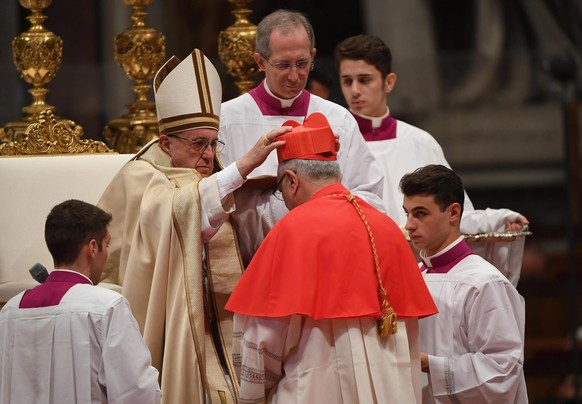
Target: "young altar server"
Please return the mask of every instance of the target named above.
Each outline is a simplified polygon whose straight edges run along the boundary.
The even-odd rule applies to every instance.
[[[342,92],[351,112],[355,118],[368,147],[379,165],[383,175],[383,200],[388,214],[398,225],[403,226],[406,218],[401,207],[402,195],[398,186],[403,175],[428,164],[439,164],[450,167],[438,142],[426,131],[395,118],[390,111],[388,104],[388,96],[393,90],[397,81],[397,76],[392,70],[392,54],[387,45],[377,36],[363,34],[347,38],[336,46],[335,55]],[[464,208],[465,214],[461,223],[462,234],[473,234],[523,230],[528,224],[527,218],[516,212],[506,209],[494,209],[476,210],[465,192]],[[496,266],[516,285],[520,275],[523,244],[522,239],[520,246],[510,249],[503,243],[492,244],[480,243],[478,253],[486,258]]]
[[[420,250],[422,274],[439,310],[438,315],[420,320],[420,355],[423,378],[423,403],[528,403],[523,369],[524,349],[525,308],[524,300],[515,288],[494,266],[472,252],[461,236],[460,222],[463,211],[464,189],[461,179],[450,169],[441,165],[428,165],[404,176],[399,184],[404,196],[403,206],[407,216],[406,229],[414,246]]]
[[[12,298],[0,312],[0,403],[138,403],[142,404],[159,403],[161,395],[158,379],[158,371],[152,366],[150,353],[141,337],[138,326],[126,299],[116,292],[97,286],[107,261],[110,236],[107,228],[112,216],[94,205],[76,200],[68,200],[54,207],[48,215],[45,226],[45,240],[54,261],[54,269],[43,283]]]

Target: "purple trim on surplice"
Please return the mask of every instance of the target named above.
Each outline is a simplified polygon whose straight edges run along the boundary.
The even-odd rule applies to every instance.
[[[80,283],[91,284],[90,280],[80,274],[73,272],[56,270],[51,272],[45,282],[34,288],[26,291],[21,300],[19,308],[34,308],[58,305],[63,297],[72,286]]]
[[[379,128],[372,128],[372,120],[352,113],[358,124],[361,133],[366,141],[378,141],[392,139],[396,138],[397,124],[397,120],[390,115],[383,119]]]
[[[264,85],[264,80],[257,86],[248,92],[257,104],[261,112],[265,116],[301,116],[306,117],[310,99],[310,93],[305,90],[294,101],[290,107],[284,108],[281,105],[281,101],[268,93]]]
[[[465,241],[463,240],[448,251],[441,255],[430,259],[433,267],[429,267],[423,262],[421,268],[421,272],[428,268],[427,273],[446,273],[465,257],[474,254]]]

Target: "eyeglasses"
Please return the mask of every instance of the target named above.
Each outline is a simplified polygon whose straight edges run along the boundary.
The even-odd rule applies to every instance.
[[[283,174],[283,175],[279,181],[277,182],[276,187],[273,192],[273,196],[277,199],[281,201],[285,201],[284,200],[282,193],[282,190],[281,192],[280,187],[287,174]],[[292,172],[296,173],[295,171]]]
[[[179,139],[185,141],[189,142],[191,149],[198,153],[202,153],[206,150],[209,145],[214,152],[219,152],[224,148],[225,143],[221,141],[216,139],[211,141],[207,139],[202,138],[194,139],[194,140],[186,138],[173,134],[169,134],[166,136]]]
[[[314,62],[308,59],[298,61],[294,63],[285,62],[281,62],[271,63],[267,59],[263,57],[264,60],[270,65],[276,69],[280,71],[285,71],[289,70],[294,67],[299,71],[308,71],[312,70],[314,66]]]
[[[286,174],[283,174],[283,175],[279,181],[277,183],[276,187],[273,192],[273,196],[277,199],[281,201],[284,201],[283,194],[282,196],[282,192],[280,189],[282,182],[286,176]]]

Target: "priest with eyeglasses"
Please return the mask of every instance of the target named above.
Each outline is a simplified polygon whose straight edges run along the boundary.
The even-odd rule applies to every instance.
[[[237,160],[268,131],[281,126],[288,118],[300,122],[313,113],[318,112],[326,116],[341,145],[337,158],[343,174],[342,184],[355,195],[362,198],[376,208],[385,212],[382,196],[383,179],[379,167],[363,139],[355,119],[346,108],[310,93],[305,89],[310,73],[314,66],[316,53],[314,32],[311,24],[303,14],[286,10],[278,10],[265,17],[257,26],[256,43],[254,58],[260,71],[264,71],[265,77],[259,85],[243,95],[222,104],[219,139],[227,143],[219,154],[222,162],[227,164]],[[244,263],[248,263],[268,232],[288,211],[284,204],[273,196],[274,180],[268,189],[246,186],[234,193],[238,209],[233,215]],[[276,177],[277,159],[273,152],[264,163],[250,174],[249,178]]]

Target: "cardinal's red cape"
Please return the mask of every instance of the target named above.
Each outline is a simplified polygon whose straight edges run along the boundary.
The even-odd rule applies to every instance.
[[[252,316],[281,317],[293,314],[305,315],[317,319],[375,316],[380,316],[380,301],[378,295],[378,280],[376,275],[371,244],[365,225],[353,205],[346,197],[350,192],[340,184],[334,184],[320,190],[305,203],[295,208],[274,226],[261,245],[233,292],[226,306],[227,310]],[[436,307],[422,277],[412,251],[400,229],[391,219],[357,197],[357,202],[369,222],[375,241],[384,286],[387,292],[388,301],[399,317],[423,317],[437,313]]]

